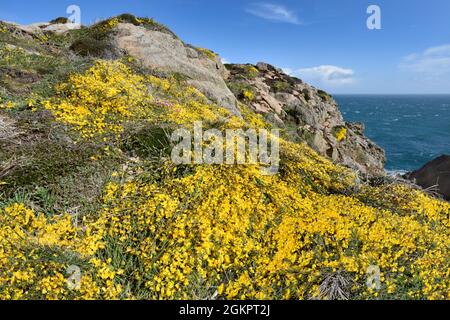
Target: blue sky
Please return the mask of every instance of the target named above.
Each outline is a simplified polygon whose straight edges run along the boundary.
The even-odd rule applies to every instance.
[[[450,93],[450,0],[372,0],[286,0],[282,1],[194,0],[167,0],[163,1],[145,0],[112,1],[74,0],[41,0],[27,1],[3,1],[0,5],[0,19],[24,24],[49,20],[59,16],[66,16],[66,8],[72,4],[80,5],[83,24],[89,24],[99,19],[126,12],[151,17],[167,25],[185,41],[195,45],[209,48],[220,54],[226,61],[241,63],[264,61],[280,67],[310,83],[333,93]],[[366,23],[369,16],[366,11],[369,5],[378,5],[381,10],[381,30],[368,30]]]

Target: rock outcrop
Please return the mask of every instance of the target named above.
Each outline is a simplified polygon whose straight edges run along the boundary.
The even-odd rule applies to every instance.
[[[221,62],[220,57],[205,49],[203,50],[187,45],[172,34],[165,32],[150,30],[144,27],[126,23],[119,23],[114,34],[113,39],[117,47],[138,60],[147,67],[160,69],[166,71],[182,74],[188,78],[188,82],[202,92],[212,101],[230,110],[236,114],[240,114],[237,108],[237,100],[224,81],[227,71]]]
[[[52,32],[58,34],[62,34],[70,30],[74,30],[82,28],[80,24],[70,23],[59,23],[43,22],[41,23],[35,23],[27,25],[22,25],[14,23],[9,23],[12,25],[17,28],[17,29],[30,34],[34,34],[44,32]]]
[[[307,84],[301,80],[284,74],[281,70],[264,63],[259,63],[255,66],[251,65],[226,65],[230,72],[228,84],[240,101],[250,106],[254,111],[263,115],[274,124],[280,127],[285,128],[292,140],[299,141],[305,141],[320,154],[325,155],[337,162],[346,165],[367,175],[380,175],[384,173],[385,152],[364,135],[364,125],[359,123],[346,123],[343,118],[334,99],[330,95]]]
[[[108,55],[103,52],[103,57],[109,59],[117,56],[119,52],[130,55],[138,60],[146,67],[183,75],[187,78],[189,83],[201,91],[212,101],[230,110],[238,115],[237,100],[226,84],[224,80],[228,73],[221,61],[220,57],[209,50],[187,45],[168,29],[162,28],[149,29],[143,25],[136,25],[132,23],[121,22],[114,26],[107,44],[99,41],[99,46],[108,45]],[[74,30],[82,28],[79,24],[67,23],[60,23],[56,22],[47,22],[24,25],[13,23],[8,23],[21,32],[32,35],[48,33],[62,34]],[[83,48],[79,50],[80,43],[74,43],[71,48],[78,54]],[[95,55],[92,49],[84,53],[88,55]],[[119,21],[123,20],[125,16],[132,21],[128,15],[121,15]],[[95,46],[95,43],[89,43],[90,46]],[[99,47],[97,51],[103,51]]]
[[[450,155],[443,155],[428,163],[421,168],[406,175],[406,178],[425,189],[433,188],[447,200],[450,201]]]

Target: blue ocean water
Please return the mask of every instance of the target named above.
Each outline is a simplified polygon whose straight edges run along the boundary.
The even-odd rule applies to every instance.
[[[351,122],[363,122],[366,127],[366,135],[385,150],[387,155],[386,171],[411,171],[419,168],[432,159],[443,154],[450,154],[450,95],[334,95],[335,100],[339,103],[340,109],[346,121]]]

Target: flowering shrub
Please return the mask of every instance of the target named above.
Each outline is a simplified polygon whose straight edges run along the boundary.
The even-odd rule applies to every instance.
[[[340,142],[344,141],[346,139],[347,135],[347,128],[343,127],[341,127],[336,130],[334,135],[337,141]]]
[[[69,215],[49,219],[28,209],[22,204],[13,204],[0,211],[0,299],[93,299],[97,298],[112,299],[119,297],[121,290],[121,285],[115,282],[115,275],[122,272],[113,270],[107,262],[93,258],[93,254],[104,245],[100,242],[103,234],[96,229],[94,233],[95,223],[83,229],[75,227]],[[68,288],[67,269],[73,263],[84,267],[78,290],[73,291]]]
[[[10,110],[14,108],[15,107],[15,103],[12,101],[8,101],[4,103],[2,103],[1,104],[2,100],[0,100],[0,110]]]
[[[250,102],[254,100],[255,97],[253,92],[249,90],[245,90],[244,89],[243,94],[244,99],[245,99]]]
[[[70,125],[80,132],[83,138],[92,138],[96,136],[116,136],[123,132],[124,125],[130,120],[135,120],[148,116],[146,105],[151,103],[152,99],[145,84],[142,76],[132,74],[130,69],[120,63],[109,63],[105,61],[99,61],[83,75],[76,74],[71,76],[68,83],[61,84],[57,88],[57,92],[60,98],[53,101],[45,101],[45,108],[53,112],[56,119]]]
[[[131,122],[143,121],[151,123],[162,121],[179,125],[189,125],[200,119],[206,122],[215,123],[226,117],[232,117],[231,113],[224,109],[208,104],[205,96],[196,89],[192,87],[179,84],[175,78],[171,77],[165,79],[152,76],[145,76],[134,74],[130,68],[118,61],[106,61],[100,60],[84,74],[75,74],[70,77],[68,82],[57,86],[58,98],[44,102],[45,108],[53,113],[56,119],[72,127],[81,134],[82,139],[91,139],[101,137],[107,140],[117,140]],[[154,96],[163,98],[155,99]]]
[[[450,260],[450,205],[405,186],[398,185],[375,187],[359,184],[355,173],[320,156],[304,144],[297,144],[280,139],[280,174],[272,176],[263,175],[257,165],[206,165],[176,166],[168,159],[134,159],[133,164],[125,163],[122,170],[113,174],[101,197],[101,208],[78,220],[62,212],[60,216],[47,217],[20,204],[7,205],[0,209],[0,298],[5,299],[161,299],[210,298],[215,295],[225,299],[289,299],[332,298],[324,284],[334,277],[343,277],[348,285],[341,289],[344,296],[357,299],[383,298],[450,299]],[[100,138],[115,144],[128,125],[142,121],[161,126],[191,125],[198,120],[220,129],[270,126],[242,105],[242,119],[209,102],[200,92],[171,77],[163,78],[137,74],[119,61],[99,61],[84,74],[71,76],[67,82],[58,86],[57,96],[43,104],[60,121],[88,140]],[[367,286],[367,271],[371,265],[380,268],[379,289]],[[68,270],[72,265],[80,268],[80,279],[75,287],[70,285]]]
[[[251,79],[255,78],[260,73],[258,69],[253,66],[248,66],[246,71],[247,71],[247,76]]]
[[[217,56],[218,55],[214,53],[214,52],[210,50],[205,48],[201,48],[197,47],[196,49],[203,54],[208,58],[209,58],[209,59],[214,61],[215,60]]]

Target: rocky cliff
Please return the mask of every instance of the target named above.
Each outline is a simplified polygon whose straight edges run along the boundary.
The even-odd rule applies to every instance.
[[[329,94],[306,83],[299,79],[286,75],[279,69],[265,63],[259,63],[255,65],[226,65],[231,74],[227,79],[229,86],[242,103],[247,104],[257,113],[264,115],[267,120],[280,127],[285,128],[292,141],[304,141],[317,152],[347,166],[367,175],[382,175],[384,172],[385,152],[364,135],[364,125],[360,123],[349,123],[345,122],[336,102]]]
[[[328,157],[334,161],[349,167],[365,175],[371,176],[384,175],[385,152],[364,135],[364,125],[360,123],[346,123],[343,118],[335,101],[328,93],[313,87],[296,78],[288,76],[278,69],[268,64],[260,63],[256,65],[229,65],[225,69],[218,55],[209,50],[186,44],[167,28],[149,19],[138,19],[129,15],[123,15],[88,28],[76,30],[79,26],[54,22],[34,24],[29,26],[13,25],[15,29],[35,37],[55,33],[61,38],[71,42],[70,49],[79,55],[109,58],[117,58],[123,56],[129,56],[135,59],[146,68],[180,75],[214,102],[230,110],[235,114],[239,115],[238,101],[249,106],[256,113],[261,114],[274,125],[283,129],[293,142],[304,141],[320,154]]]

